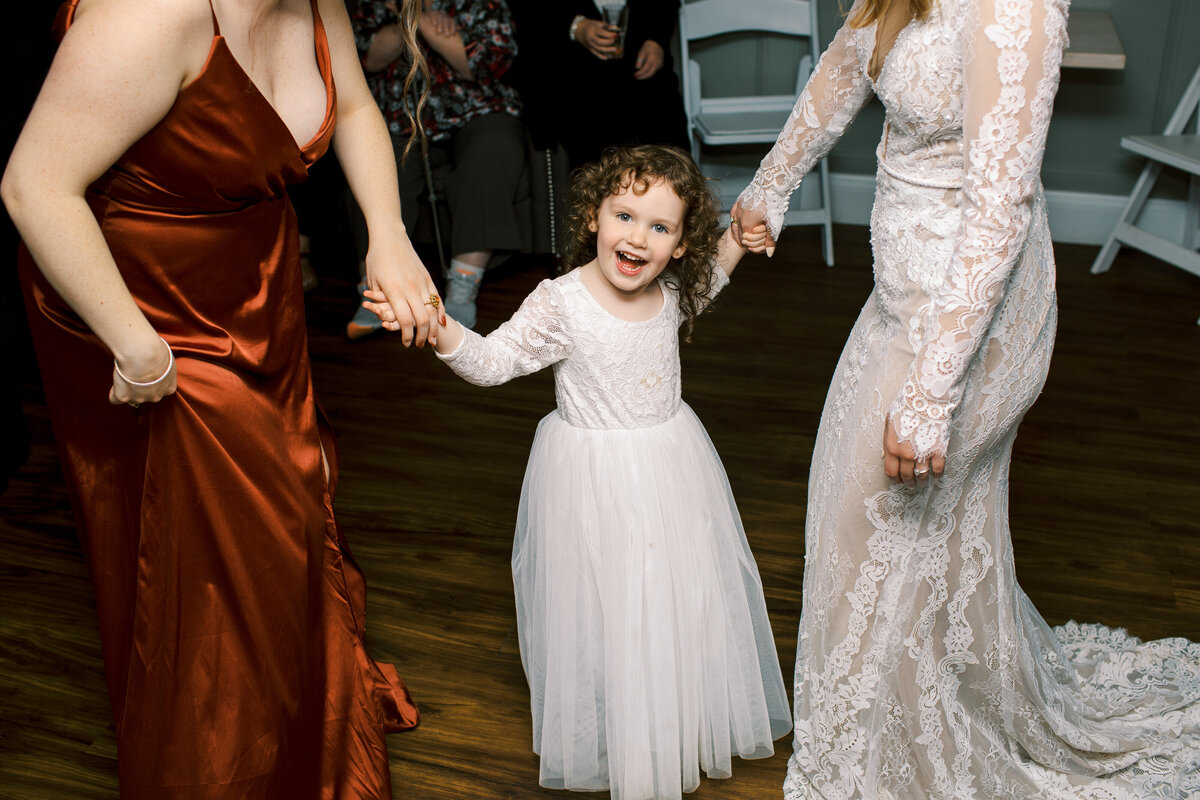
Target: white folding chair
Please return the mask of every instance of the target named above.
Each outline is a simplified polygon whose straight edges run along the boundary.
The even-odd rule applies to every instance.
[[[1200,135],[1184,133],[1200,104],[1200,68],[1198,68],[1162,135],[1138,135],[1122,137],[1121,147],[1149,159],[1139,177],[1123,211],[1091,268],[1093,274],[1106,273],[1122,246],[1131,246],[1192,273],[1200,276],[1200,210]],[[1178,243],[1149,232],[1137,225],[1139,216],[1164,165],[1188,173],[1189,189],[1185,212],[1182,243]],[[1200,126],[1199,118],[1193,131]]]
[[[679,29],[683,92],[693,159],[700,165],[703,147],[753,143],[774,143],[819,56],[819,43],[816,3],[809,0],[699,0],[680,4]],[[797,69],[794,91],[790,94],[708,97],[704,96],[700,65],[690,55],[690,43],[742,32],[761,32],[799,37],[805,40]],[[820,184],[818,208],[790,209],[784,221],[789,225],[823,225],[823,256],[828,265],[833,266],[832,220],[828,168],[824,159],[814,172]]]

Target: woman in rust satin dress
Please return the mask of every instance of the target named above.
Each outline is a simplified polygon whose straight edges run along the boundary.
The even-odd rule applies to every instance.
[[[362,647],[364,586],[332,515],[337,460],[315,404],[307,352],[296,219],[285,193],[332,144],[361,206],[370,207],[370,279],[405,311],[405,343],[425,341],[434,287],[404,235],[389,137],[363,79],[342,0],[71,0],[60,13],[61,50],[4,174],[3,196],[28,248],[21,253],[22,281],[64,470],[95,586],[108,684],[116,723],[121,794],[128,798],[391,798],[384,732],[415,726],[418,714],[394,668],[373,663]]]

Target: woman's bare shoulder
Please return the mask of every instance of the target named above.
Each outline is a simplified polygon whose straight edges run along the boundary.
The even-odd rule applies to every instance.
[[[206,32],[211,35],[213,14],[209,0],[78,0],[73,18],[73,26],[84,20],[97,20],[101,18],[114,22],[123,22],[135,27],[152,26],[164,32],[186,35]]]
[[[213,35],[213,13],[208,0],[79,0],[69,30],[75,34],[64,39],[64,45],[71,47],[71,40],[91,39],[87,49],[126,49],[139,53],[154,69],[169,73],[178,72],[181,83],[186,83],[203,68]]]

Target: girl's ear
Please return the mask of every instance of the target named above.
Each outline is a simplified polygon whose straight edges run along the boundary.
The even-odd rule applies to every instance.
[[[592,233],[598,233],[597,210],[594,208],[589,210],[587,226],[588,230]]]
[[[685,242],[681,242],[672,254],[672,258],[677,260],[681,258],[687,251],[687,246]]]

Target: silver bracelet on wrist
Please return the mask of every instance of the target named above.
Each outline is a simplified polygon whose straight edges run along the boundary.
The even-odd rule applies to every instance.
[[[114,367],[117,374],[128,384],[132,386],[143,387],[151,387],[161,382],[167,378],[175,364],[173,352],[167,342],[160,335],[160,339],[167,348],[169,356],[169,362],[167,367],[162,376],[152,381],[146,382],[135,381],[127,377],[121,370],[116,358],[114,358]]]
[[[577,15],[572,21],[569,27],[568,33],[569,39],[573,42],[577,42],[577,34],[578,28],[581,23],[586,17],[583,15]]]

